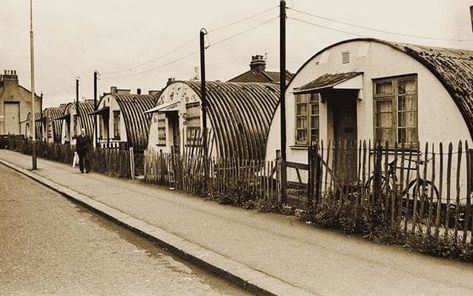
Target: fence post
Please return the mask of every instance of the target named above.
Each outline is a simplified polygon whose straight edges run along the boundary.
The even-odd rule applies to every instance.
[[[135,178],[135,171],[134,154],[133,147],[130,147],[129,150],[130,166],[130,174],[133,181]]]
[[[277,187],[277,194],[278,202],[280,206],[283,204],[282,190],[281,185],[282,187],[281,177],[282,163],[281,154],[280,150],[276,150],[276,167],[277,165],[276,173],[277,179],[276,177]]]
[[[373,204],[380,201],[381,199],[381,192],[382,166],[382,148],[380,143],[379,142],[374,145],[376,145],[375,152],[374,177],[374,181]]]
[[[315,147],[311,145],[311,146],[308,147],[308,181],[307,200],[306,209],[307,207],[307,212],[309,216],[312,211],[313,203],[314,192],[315,174],[316,176],[315,169]]]

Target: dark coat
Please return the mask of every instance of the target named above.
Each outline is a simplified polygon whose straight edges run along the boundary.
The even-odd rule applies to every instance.
[[[79,153],[85,153],[89,152],[91,145],[91,140],[89,136],[85,135],[86,136],[79,135],[76,139],[76,151]]]

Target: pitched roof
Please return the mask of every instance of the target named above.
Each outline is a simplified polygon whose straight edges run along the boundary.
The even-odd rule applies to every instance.
[[[245,82],[268,83],[279,83],[280,79],[280,73],[278,72],[266,71],[258,72],[250,70],[248,71],[243,73],[229,80],[228,82]],[[292,78],[295,75],[286,70],[286,81],[289,82]]]

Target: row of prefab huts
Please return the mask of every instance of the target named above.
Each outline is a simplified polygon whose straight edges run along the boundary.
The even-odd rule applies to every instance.
[[[320,140],[336,142],[345,141],[356,143],[361,140],[389,143],[391,150],[397,144],[411,150],[421,150],[418,143],[473,141],[473,51],[468,50],[440,48],[390,42],[374,39],[353,39],[334,44],[315,54],[293,75],[288,73],[285,110],[286,118],[286,142],[287,162],[307,163],[307,147]],[[93,109],[93,102],[89,100],[45,109],[42,117],[36,119],[43,123],[43,138],[48,141],[73,142],[72,136],[79,131],[79,127],[85,127],[88,133],[97,135],[97,142],[103,147],[114,147],[122,145],[140,150],[152,148],[166,152],[174,151],[183,152],[187,145],[195,145],[202,127],[200,81],[172,81],[161,91],[147,95],[132,94],[128,91],[113,89],[101,98],[97,108]],[[265,71],[263,56],[254,56],[251,65],[251,70],[227,82],[207,82],[208,117],[207,124],[212,133],[211,153],[216,156],[274,160],[281,147],[280,134],[279,73]],[[339,170],[356,171],[356,161],[339,163]],[[93,129],[95,115],[98,121],[97,130]],[[296,179],[302,177],[289,174],[289,178]]]

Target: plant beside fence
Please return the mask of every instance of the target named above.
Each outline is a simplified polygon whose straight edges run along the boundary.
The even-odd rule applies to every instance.
[[[144,154],[144,163],[145,181],[161,185],[218,200],[222,203],[241,205],[249,207],[256,205],[263,207],[271,207],[279,205],[278,169],[275,161],[249,160],[243,160],[235,158],[226,159],[222,158],[204,157],[200,154],[195,155],[189,154],[163,153],[149,148]]]
[[[325,148],[323,143],[308,149],[308,178],[306,206],[307,218],[320,225],[374,236],[379,239],[389,242],[413,245],[417,249],[435,249],[437,256],[463,245],[463,250],[472,250],[473,214],[472,200],[473,196],[472,180],[473,176],[473,150],[469,149],[467,142],[460,142],[455,146],[451,143],[446,146],[426,143],[422,148],[418,143],[415,149],[402,146],[391,146],[386,143],[371,146],[371,143],[362,142],[355,146],[344,143],[328,144]],[[346,170],[351,170],[351,174],[336,171],[336,161],[342,161]],[[473,255],[468,259],[473,260]]]

